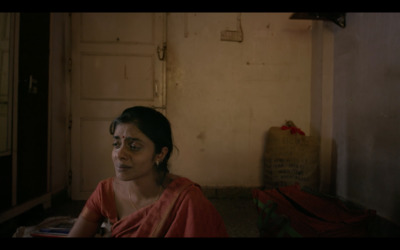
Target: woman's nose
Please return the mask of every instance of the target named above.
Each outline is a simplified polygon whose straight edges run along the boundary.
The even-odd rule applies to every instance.
[[[116,153],[117,153],[117,155],[118,159],[125,160],[128,158],[127,147],[125,145],[121,145],[121,146]]]

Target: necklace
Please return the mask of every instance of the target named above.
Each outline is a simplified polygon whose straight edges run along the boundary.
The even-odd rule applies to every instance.
[[[134,204],[134,203],[131,198],[131,193],[128,189],[128,193],[129,201],[131,205],[136,211],[140,209]],[[162,191],[162,187],[160,185],[159,187],[159,191],[157,197],[150,203],[153,203],[157,201],[160,197]]]

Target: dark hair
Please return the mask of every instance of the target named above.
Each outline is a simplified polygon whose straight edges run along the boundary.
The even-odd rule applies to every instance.
[[[124,110],[121,115],[114,119],[110,125],[109,131],[111,135],[113,135],[117,126],[122,123],[132,123],[154,143],[155,147],[155,152],[156,154],[160,153],[163,147],[167,147],[168,151],[163,161],[158,164],[157,171],[165,174],[169,172],[167,165],[169,159],[173,149],[172,135],[170,123],[166,117],[161,113],[154,109],[149,107],[139,106],[134,106]]]

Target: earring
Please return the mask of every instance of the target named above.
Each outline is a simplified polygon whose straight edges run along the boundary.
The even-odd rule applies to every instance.
[[[156,165],[158,168],[159,163],[158,159],[157,161],[156,159]]]

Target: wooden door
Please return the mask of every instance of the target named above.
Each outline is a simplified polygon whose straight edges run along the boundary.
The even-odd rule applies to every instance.
[[[165,108],[165,62],[163,58],[163,49],[165,42],[165,21],[166,15],[162,13],[73,13],[71,25],[72,46],[71,123],[71,159],[72,181],[72,199],[87,199],[100,180],[114,175],[114,170],[111,158],[112,138],[108,131],[111,121],[122,112],[125,108],[137,105],[151,106]]]
[[[12,72],[10,69],[10,59],[12,54],[10,38],[12,36],[10,32],[12,28],[11,23],[12,18],[11,13],[1,12],[0,15],[0,201],[0,211],[7,209],[12,206],[12,175],[11,140],[12,136],[11,131],[11,119],[12,97],[11,93],[12,87]]]
[[[50,26],[50,13],[20,13],[19,41],[18,82],[18,115],[17,122],[18,126],[17,131],[18,135],[17,144],[17,203],[20,204],[44,194],[48,191],[48,126],[48,98],[49,76],[49,48]]]

